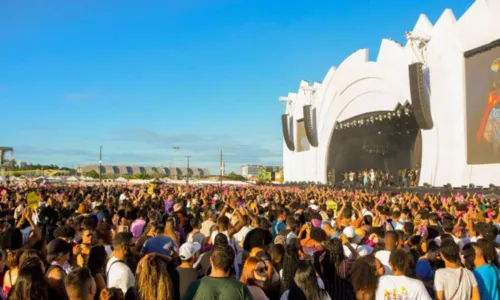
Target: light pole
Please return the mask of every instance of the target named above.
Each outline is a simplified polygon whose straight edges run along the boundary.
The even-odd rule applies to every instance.
[[[102,183],[102,146],[100,146],[99,163],[99,182]]]
[[[177,179],[177,174],[176,169],[172,174],[172,163],[171,166],[170,170],[172,179]],[[179,151],[180,149],[180,147],[178,146],[174,146],[173,149],[175,151]],[[174,159],[171,160],[174,161]],[[174,157],[175,159],[175,154]],[[175,169],[175,166],[174,167]]]
[[[190,156],[186,155],[187,161],[187,170],[186,185],[189,185],[189,179],[190,175],[189,166],[190,158],[193,156]]]
[[[223,153],[221,149],[220,154],[220,186],[222,189],[223,175]]]

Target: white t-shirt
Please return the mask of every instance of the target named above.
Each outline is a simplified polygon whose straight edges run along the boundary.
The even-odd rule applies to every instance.
[[[236,250],[236,263],[238,264],[242,264],[242,254],[244,250],[240,245],[244,240],[250,229],[248,226],[243,226],[238,232],[233,235],[234,242]]]
[[[444,291],[444,299],[449,299],[457,291],[453,299],[471,299],[472,293],[472,288],[477,286],[477,282],[472,272],[465,268],[459,268],[455,269],[449,268],[444,268],[436,270],[434,282],[436,291]],[[463,271],[462,279],[460,281],[460,275],[462,269]]]
[[[390,267],[389,260],[391,253],[391,252],[386,250],[376,251],[375,257],[380,260],[383,266],[384,264],[385,275],[389,275],[392,274],[392,268]]]
[[[128,289],[135,286],[136,282],[135,278],[132,272],[128,266],[123,262],[119,262],[117,258],[113,256],[109,260],[106,266],[107,284],[107,288],[118,288],[122,290],[125,295]]]
[[[361,210],[363,216],[367,216],[368,215],[372,217],[374,217],[373,213],[365,208],[363,208],[362,211]]]
[[[459,247],[461,249],[466,245],[472,242],[471,241],[468,237],[461,238],[461,239],[453,235],[452,236],[454,240],[454,241]],[[439,236],[434,239],[434,241],[438,244],[436,245],[441,246],[441,237]]]
[[[368,255],[372,253],[373,252],[373,248],[369,246],[365,245],[359,245],[352,243],[351,242],[351,246],[359,253],[360,257],[363,257]],[[343,247],[344,249],[344,253],[347,258],[354,258],[353,254],[352,253],[348,247],[344,245]]]
[[[216,225],[216,223],[211,220],[207,220],[202,223],[200,231],[204,236],[208,237],[211,235],[211,231],[212,227]]]
[[[420,280],[414,279],[404,276],[382,275],[379,280],[379,284],[376,293],[376,300],[384,300],[388,299],[395,300],[431,300],[431,299],[424,285]],[[462,299],[461,297],[456,299]]]

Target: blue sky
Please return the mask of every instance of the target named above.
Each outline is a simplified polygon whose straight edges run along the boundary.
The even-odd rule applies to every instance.
[[[227,170],[238,170],[241,164],[281,164],[282,149],[280,116],[284,109],[277,97],[297,90],[300,80],[321,81],[331,65],[337,65],[349,54],[360,48],[371,48],[371,58],[375,58],[382,38],[391,38],[404,43],[403,32],[412,29],[420,13],[426,13],[434,23],[445,8],[452,8],[457,16],[461,16],[473,0],[343,0],[300,1],[288,0],[203,0],[121,1],[89,0],[11,1],[0,1],[0,97],[2,128],[0,135],[0,145],[15,147],[17,160],[38,163],[52,163],[68,166],[97,163],[99,146],[103,144],[104,164],[185,165],[184,155],[192,155],[192,165],[217,170],[220,149],[225,150]],[[179,151],[171,150],[175,146],[181,147]]]

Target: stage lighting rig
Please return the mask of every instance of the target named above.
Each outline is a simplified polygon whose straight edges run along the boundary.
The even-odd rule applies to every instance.
[[[421,34],[412,32],[411,31],[407,31],[404,35],[407,40],[410,44],[415,55],[419,61],[426,65],[426,47],[429,42],[430,42],[431,38],[431,37],[425,34]]]

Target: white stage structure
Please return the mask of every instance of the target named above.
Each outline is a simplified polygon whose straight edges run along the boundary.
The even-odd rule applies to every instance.
[[[468,164],[467,152],[466,95],[465,82],[466,74],[465,57],[467,52],[500,39],[500,0],[476,0],[458,21],[451,10],[445,10],[437,22],[433,26],[425,15],[420,15],[414,29],[406,34],[407,42],[404,46],[390,39],[382,39],[379,53],[376,62],[368,61],[368,49],[358,50],[348,57],[337,68],[331,67],[322,83],[301,81],[298,91],[279,98],[286,104],[284,123],[283,161],[285,182],[311,181],[326,183],[328,174],[327,168],[330,142],[338,124],[353,117],[376,111],[393,111],[398,104],[412,103],[409,74],[409,65],[421,61],[430,74],[430,79],[424,87],[427,92],[431,91],[429,99],[433,125],[431,129],[421,131],[421,152],[419,185],[426,183],[436,186],[441,186],[449,183],[455,186],[467,185],[471,183],[486,186],[490,184],[500,185],[500,163],[482,164]],[[306,138],[302,121],[304,117],[304,107],[310,105],[312,112],[312,138]],[[286,135],[287,129],[289,133],[288,147]]]

